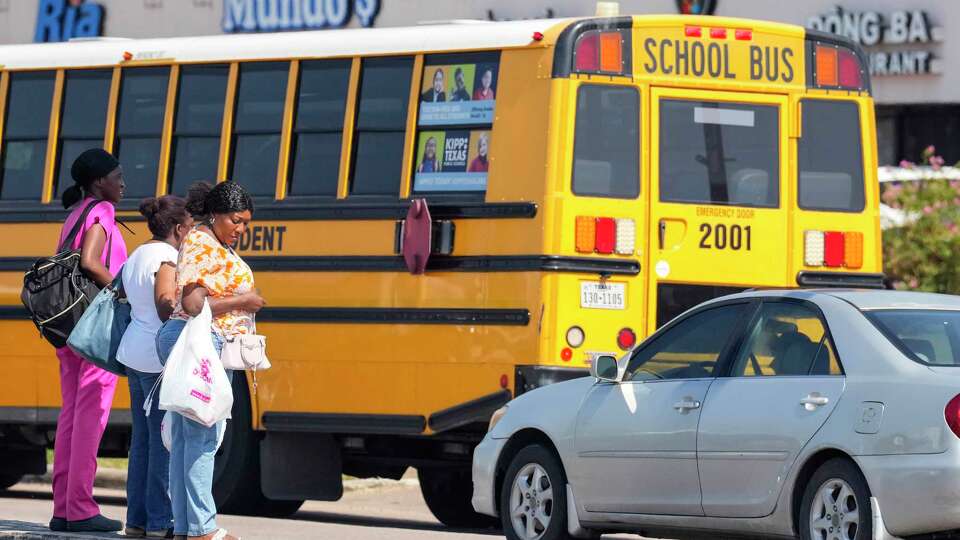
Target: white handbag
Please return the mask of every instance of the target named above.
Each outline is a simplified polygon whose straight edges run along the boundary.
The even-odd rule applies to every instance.
[[[225,369],[255,371],[268,369],[272,366],[266,355],[266,337],[258,334],[236,334],[224,338],[224,345],[221,354],[221,361]]]

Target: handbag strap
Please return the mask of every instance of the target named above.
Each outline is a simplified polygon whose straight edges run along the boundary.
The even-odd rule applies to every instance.
[[[84,209],[71,229],[69,233],[62,243],[58,246],[57,253],[64,251],[67,247],[72,245],[79,233],[89,214],[96,205],[104,201],[101,199],[96,199],[88,204]]]

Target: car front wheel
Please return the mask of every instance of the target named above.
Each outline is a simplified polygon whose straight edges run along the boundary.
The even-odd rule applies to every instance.
[[[826,462],[814,473],[806,487],[801,505],[800,522],[802,540],[870,540],[872,536],[872,514],[870,504],[870,491],[862,474],[853,462],[847,459],[835,458]]]
[[[533,444],[523,448],[513,458],[505,476],[500,495],[500,513],[504,533],[509,540],[566,540],[570,538],[567,532],[566,481],[560,462],[552,451],[539,444]]]

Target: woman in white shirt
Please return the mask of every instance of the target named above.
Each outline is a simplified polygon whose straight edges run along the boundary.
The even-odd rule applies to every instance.
[[[155,345],[157,332],[173,311],[176,299],[176,265],[180,244],[194,224],[186,208],[186,200],[180,197],[168,196],[145,199],[140,205],[140,213],[145,216],[153,238],[135,250],[122,269],[122,283],[131,308],[131,321],[123,336],[117,352],[117,360],[126,366],[131,398],[132,434],[128,461],[126,535],[137,537],[172,537],[172,510],[168,494],[169,476],[169,454],[161,441],[161,423],[163,416],[155,399],[148,417],[143,409],[145,399],[163,371]]]

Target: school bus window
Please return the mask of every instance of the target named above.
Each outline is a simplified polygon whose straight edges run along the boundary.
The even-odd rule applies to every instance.
[[[123,164],[127,195],[134,198],[150,196],[155,190],[168,85],[170,67],[143,67],[123,69],[117,115],[116,136],[114,146],[114,153]]]
[[[572,188],[575,195],[622,198],[636,198],[639,194],[640,133],[639,128],[640,115],[639,92],[634,88],[614,86],[584,85],[578,91],[577,102]]]
[[[225,65],[199,65],[181,67],[174,133],[171,148],[171,168],[170,193],[185,195],[190,184],[198,180],[212,181],[216,180],[226,90],[229,67]]]
[[[351,195],[399,196],[399,187],[403,164],[403,150],[413,61],[412,57],[364,58],[362,65],[352,167]]]
[[[351,65],[349,59],[328,61],[305,61],[300,64],[300,73],[296,112],[291,143],[291,162],[287,193],[292,196],[316,196],[335,197],[337,193],[339,169],[341,156],[342,132]]]
[[[856,102],[807,99],[801,101],[802,117],[802,135],[798,144],[799,205],[802,209],[861,212],[865,206],[864,179],[859,108]]]
[[[28,73],[11,73],[2,148],[2,169],[0,173],[0,200],[40,200],[41,194],[55,76],[53,72],[32,72]]]
[[[660,199],[667,202],[696,203],[760,207],[777,207],[779,203],[779,134],[778,107],[767,105],[670,100],[662,100],[660,106],[660,147],[659,156],[660,178]]]
[[[486,191],[490,162],[489,155],[496,98],[499,67],[499,52],[491,53],[444,54],[426,56],[419,97],[418,132],[413,167],[413,190],[416,195],[482,199]]]
[[[112,75],[112,70],[77,70],[66,72],[59,137],[57,193],[61,194],[74,183],[69,170],[77,156],[85,150],[94,147],[102,147]]]
[[[236,110],[234,120],[234,143],[232,147],[232,173],[230,178],[244,185],[253,196],[273,197],[275,193],[281,131],[289,67],[288,63],[270,62],[241,64],[238,85]]]

